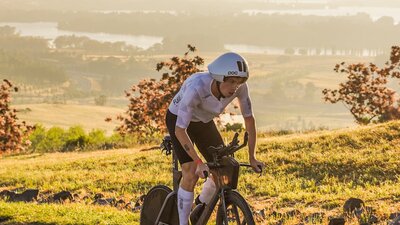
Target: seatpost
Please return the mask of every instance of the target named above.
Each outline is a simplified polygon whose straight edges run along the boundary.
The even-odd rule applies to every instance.
[[[179,182],[181,179],[182,175],[182,171],[179,171],[178,159],[176,155],[175,151],[172,151],[172,161],[173,159],[172,165],[173,183],[173,190],[177,192],[179,188]]]

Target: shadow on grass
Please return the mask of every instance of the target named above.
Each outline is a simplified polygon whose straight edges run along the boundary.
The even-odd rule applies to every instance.
[[[6,216],[0,216],[0,224],[2,224],[2,223],[12,219],[12,217]]]
[[[0,225],[57,225],[56,223],[52,223],[36,222],[29,222],[25,223],[17,222],[11,222],[10,220],[14,219],[12,218],[14,217],[6,216],[0,216]]]
[[[152,146],[152,147],[140,149],[141,152],[146,151],[156,150],[160,149],[160,146]]]

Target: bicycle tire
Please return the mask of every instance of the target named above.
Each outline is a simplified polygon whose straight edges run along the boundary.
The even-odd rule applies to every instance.
[[[255,225],[255,224],[252,212],[248,205],[246,201],[238,192],[234,191],[229,191],[225,196],[225,202],[228,220],[228,224],[232,224],[249,225]],[[224,212],[222,208],[222,204],[219,204],[218,211],[217,210],[216,224],[219,225],[226,225],[224,219]]]
[[[158,215],[165,200],[168,194],[172,192],[172,190],[168,187],[164,185],[157,185],[150,189],[145,198],[144,199],[140,215],[140,225],[154,225]]]

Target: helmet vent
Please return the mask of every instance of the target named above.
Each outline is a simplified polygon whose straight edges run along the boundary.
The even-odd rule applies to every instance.
[[[237,61],[238,69],[241,73],[243,71],[242,66],[242,62],[241,61]]]

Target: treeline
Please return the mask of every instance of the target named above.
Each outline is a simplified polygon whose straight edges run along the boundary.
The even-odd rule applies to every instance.
[[[58,67],[44,61],[39,60],[22,53],[10,53],[0,49],[0,79],[11,79],[15,81],[32,84],[38,85],[40,86],[61,83],[65,82],[68,79],[64,71]]]
[[[18,35],[14,27],[6,26],[2,26],[4,27],[0,27],[0,50],[15,51],[34,52],[38,53],[39,52],[46,52],[48,49],[48,43],[46,39],[34,37],[23,37]]]
[[[122,14],[114,13],[105,14],[81,12],[74,15],[59,23],[59,27],[63,29],[80,31],[99,32],[140,35],[152,35],[164,37],[164,44],[168,43],[174,46],[181,45],[181,41],[189,41],[205,51],[223,48],[223,43],[236,44],[244,44],[277,47],[301,47],[357,49],[384,49],[396,42],[400,34],[400,25],[395,25],[392,17],[383,17],[374,22],[368,15],[363,13],[353,16],[331,17],[292,15],[272,15],[258,14],[254,15],[242,14],[207,14],[183,14],[175,15],[163,13],[126,13]],[[176,44],[171,43],[167,40],[174,40]]]
[[[18,35],[13,27],[5,26],[0,28],[0,78],[9,79],[15,81],[39,85],[65,82],[67,79],[65,72],[58,66],[51,62],[45,60],[41,60],[40,57],[44,57],[44,55],[48,53],[49,49],[47,40],[42,38],[26,37],[22,37]]]
[[[52,45],[46,39],[20,36],[13,27],[5,26],[0,27],[0,78],[4,79],[8,78],[15,82],[33,85],[39,88],[47,87],[55,85],[59,85],[67,81],[72,81],[73,87],[71,85],[65,90],[67,95],[78,96],[74,93],[82,92],[91,93],[89,81],[83,77],[89,77],[94,79],[101,85],[102,93],[111,94],[120,94],[133,83],[154,72],[154,63],[150,60],[139,60],[146,56],[149,52],[126,44],[123,42],[101,42],[84,37],[68,36],[60,36],[55,39],[53,48],[48,46]],[[88,95],[78,94],[83,97]]]
[[[84,36],[77,36],[71,35],[73,36],[59,36],[54,40],[54,44],[57,49],[63,49],[82,50],[90,53],[113,54],[143,54],[142,49],[134,46],[128,45],[124,42],[100,42],[89,38]]]

